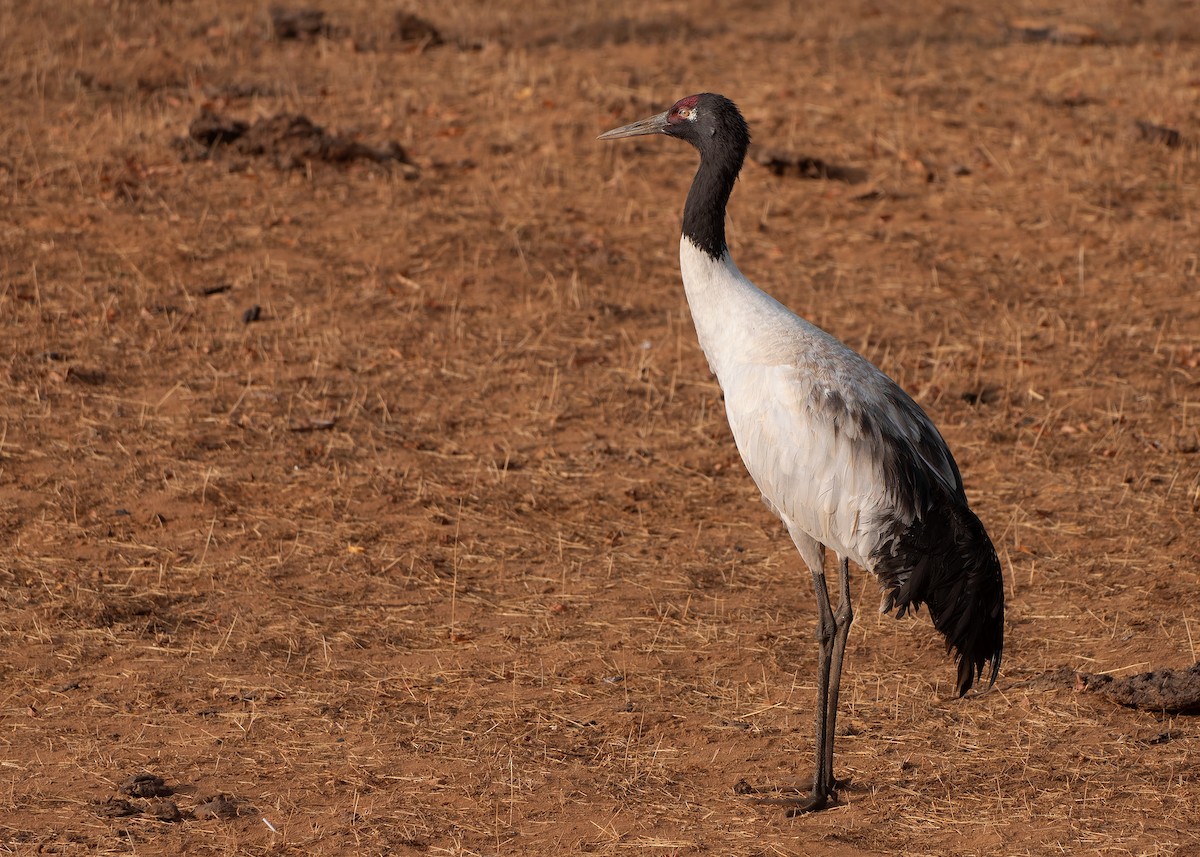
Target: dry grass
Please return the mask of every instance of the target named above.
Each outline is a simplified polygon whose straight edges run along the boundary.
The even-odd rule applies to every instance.
[[[113,2],[0,7],[0,77],[7,117],[0,134],[0,317],[7,345],[0,387],[1,800],[3,853],[592,854],[1184,854],[1198,851],[1194,721],[1128,711],[1072,689],[1070,670],[1128,673],[1198,660],[1200,356],[1198,148],[1143,140],[1134,121],[1162,123],[1200,140],[1195,52],[1200,30],[1178,4],[1066,4],[1052,21],[1098,29],[1099,45],[1022,42],[1000,18],[951,7],[852,3],[816,10],[767,1],[734,18],[702,0],[671,8],[447,5],[418,11],[443,28],[449,44],[423,50],[388,40],[393,10],[358,2],[322,4],[336,37],[276,43],[265,6]],[[866,184],[798,181],[749,166],[734,196],[730,237],[743,271],[868,355],[910,388],[944,430],[1006,565],[1010,602],[1005,671],[993,693],[952,701],[951,669],[926,622],[876,617],[874,584],[860,576],[838,747],[844,805],[794,821],[733,794],[738,779],[784,788],[809,773],[813,683],[812,600],[798,559],[740,467],[678,287],[674,235],[694,156],[661,140],[598,146],[595,133],[707,88],[735,97],[762,143],[867,170]],[[262,159],[183,161],[171,143],[206,106],[246,120],[290,110],[374,145],[399,141],[422,168],[416,181],[387,166],[321,164],[283,173]],[[143,769],[163,775],[185,814],[218,793],[235,798],[236,818],[106,817],[102,804]]]

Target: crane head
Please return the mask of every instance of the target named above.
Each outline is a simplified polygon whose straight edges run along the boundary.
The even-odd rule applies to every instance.
[[[704,155],[711,153],[716,154],[715,149],[731,149],[738,167],[749,143],[749,132],[745,121],[735,104],[723,96],[712,93],[702,93],[681,99],[664,112],[601,134],[597,139],[608,140],[661,133],[682,139],[692,144]]]

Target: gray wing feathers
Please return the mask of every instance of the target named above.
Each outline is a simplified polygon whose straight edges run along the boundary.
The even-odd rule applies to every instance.
[[[942,438],[920,407],[888,378],[856,355],[853,362],[832,359],[824,363],[806,354],[803,370],[794,365],[741,365],[723,380],[732,430],[747,467],[770,506],[790,528],[795,527],[866,568],[889,519],[910,522],[929,506],[932,494],[963,495],[961,476]]]

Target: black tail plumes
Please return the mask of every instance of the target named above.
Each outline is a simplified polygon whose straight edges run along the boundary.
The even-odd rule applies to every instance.
[[[982,675],[986,663],[991,662],[989,684],[994,683],[999,671],[1003,648],[1004,594],[1001,567],[994,548],[981,522],[964,502],[947,501],[936,505],[886,543],[878,557],[875,569],[889,590],[884,602],[885,612],[897,606],[897,617],[903,617],[908,610],[916,612],[923,603],[928,606],[934,626],[947,640],[947,650],[954,649],[958,666],[957,693],[962,697]]]

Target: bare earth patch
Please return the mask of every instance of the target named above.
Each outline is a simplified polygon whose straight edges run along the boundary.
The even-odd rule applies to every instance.
[[[1200,854],[1197,719],[1151,698],[1132,709],[1101,694],[1162,687],[1137,676],[1190,669],[1200,640],[1200,300],[1200,140],[1194,9],[1173,0],[1013,6],[996,15],[961,4],[715,4],[449,4],[402,7],[334,0],[282,19],[263,4],[21,1],[0,5],[0,530],[0,852],[16,854],[625,855]],[[705,89],[734,97],[771,162],[748,164],[731,200],[730,242],[741,269],[783,301],[865,353],[908,388],[942,428],[1004,563],[1009,610],[1004,669],[994,691],[953,699],[953,670],[927,620],[878,617],[876,585],[859,573],[838,737],[839,806],[798,820],[753,799],[792,787],[811,769],[814,603],[800,560],[743,471],[686,310],[676,265],[679,215],[695,155],[655,139],[604,147],[594,136]],[[203,115],[218,117],[200,140],[188,130]]]

